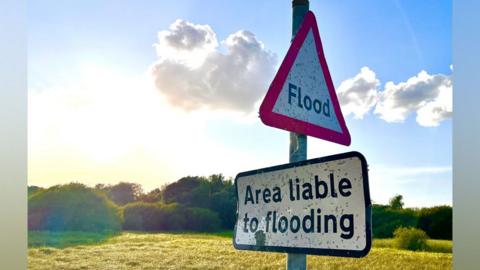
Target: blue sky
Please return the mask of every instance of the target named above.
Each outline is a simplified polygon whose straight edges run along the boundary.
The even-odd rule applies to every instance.
[[[242,171],[288,162],[288,133],[262,125],[253,111],[238,110],[228,96],[212,101],[210,108],[186,111],[170,101],[178,97],[174,90],[155,89],[148,81],[149,69],[164,58],[153,44],[162,44],[157,35],[161,31],[167,31],[178,18],[195,25],[208,25],[218,40],[217,53],[228,54],[228,46],[221,42],[240,30],[250,31],[263,46],[258,53],[275,58],[273,66],[262,62],[270,73],[248,75],[268,85],[288,48],[291,35],[291,1],[75,1],[30,1],[28,8],[28,54],[30,106],[29,143],[29,184],[48,185],[78,180],[91,184],[101,181],[113,183],[124,180],[141,182],[147,190],[190,174],[223,173],[231,177]],[[328,65],[337,91],[343,82],[356,76],[364,66],[374,72],[379,96],[385,91],[387,82],[393,82],[393,91],[401,91],[400,83],[406,82],[423,70],[430,75],[451,76],[451,1],[311,1],[310,9],[315,13]],[[353,150],[362,152],[369,161],[372,199],[383,204],[396,193],[403,194],[408,207],[452,203],[452,165],[451,118],[445,116],[433,126],[420,125],[416,118],[416,111],[425,103],[419,103],[402,120],[388,121],[381,118],[389,115],[375,112],[375,104],[360,119],[352,113],[345,118],[352,137],[352,146],[344,147],[309,137],[309,158]],[[156,86],[169,87],[161,80]],[[215,104],[223,104],[221,110],[215,109]],[[207,151],[209,157],[205,158],[199,153]],[[159,142],[168,141],[176,147]],[[134,93],[145,95],[142,99]],[[87,133],[72,132],[77,129]],[[158,109],[155,101],[159,96]],[[265,93],[256,93],[261,98]]]

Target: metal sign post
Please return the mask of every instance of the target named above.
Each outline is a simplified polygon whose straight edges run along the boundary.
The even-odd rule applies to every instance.
[[[306,160],[307,158],[307,139],[306,135],[300,134],[294,132],[290,132],[289,153],[289,163]],[[292,41],[295,36],[302,22],[304,17],[309,10],[309,0],[292,0]],[[307,258],[306,254],[302,254],[288,253],[287,256],[286,268],[289,270],[302,270],[306,269],[307,262]]]
[[[326,61],[315,16],[309,9],[309,0],[292,0],[292,38],[290,47],[272,82],[260,107],[259,115],[264,124],[290,132],[289,153],[289,163],[281,165],[239,173],[235,179],[237,198],[237,218],[233,238],[233,244],[236,249],[287,253],[286,269],[306,269],[307,264],[306,254],[348,257],[362,257],[367,255],[371,246],[371,204],[369,194],[367,162],[361,153],[353,152],[307,160],[307,135],[347,146],[352,142],[343,116]]]

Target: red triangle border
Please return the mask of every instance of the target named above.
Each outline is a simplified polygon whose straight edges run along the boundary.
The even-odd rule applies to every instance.
[[[351,138],[344,119],[330,74],[325,58],[321,41],[315,17],[313,12],[309,11],[305,16],[303,21],[296,35],[293,40],[287,53],[279,69],[272,82],[260,107],[260,117],[263,123],[270,126],[326,140],[348,146],[351,142]],[[310,29],[312,29],[314,39],[320,63],[325,77],[325,81],[327,86],[335,113],[342,131],[341,133],[303,121],[273,112],[273,108],[278,97],[303,43]]]

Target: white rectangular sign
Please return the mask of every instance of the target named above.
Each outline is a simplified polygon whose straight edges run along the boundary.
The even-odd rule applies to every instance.
[[[341,154],[240,173],[236,177],[235,182],[237,193],[237,219],[233,239],[234,248],[248,250],[270,251],[351,257],[363,257],[369,252],[371,245],[371,205],[369,193],[367,164],[365,158],[358,151]]]

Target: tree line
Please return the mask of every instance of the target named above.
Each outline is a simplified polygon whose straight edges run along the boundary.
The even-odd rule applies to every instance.
[[[154,231],[215,231],[232,229],[235,222],[236,200],[235,190],[231,179],[226,179],[222,174],[207,177],[193,176],[184,177],[175,182],[147,192],[143,191],[141,185],[135,183],[123,182],[113,185],[98,184],[92,188],[79,183],[74,183],[54,186],[47,189],[35,186],[28,187],[28,229],[33,230],[41,230],[64,231],[70,230],[91,231],[109,230],[114,231],[123,230]]]
[[[446,205],[420,208],[404,208],[403,197],[402,195],[396,195],[390,199],[389,205],[372,204],[372,229],[374,237],[381,238],[388,238],[393,237],[394,231],[400,227],[412,227],[420,229],[426,232],[429,237],[435,239],[452,239],[452,215],[453,211],[451,206]]]
[[[207,177],[195,176],[184,177],[176,181],[145,193],[140,185],[135,183],[123,182],[113,185],[98,184],[94,187],[90,187],[77,183],[73,183],[45,188],[33,186],[28,186],[28,226],[30,230],[75,231],[103,231],[107,230],[114,231],[126,230],[147,231],[209,231],[232,230],[235,224],[236,212],[236,197],[235,188],[231,179],[227,179],[221,173]],[[424,230],[430,238],[443,239],[452,239],[452,208],[448,206],[439,206],[427,208],[403,208],[403,196],[397,195],[391,199],[388,205],[373,204],[372,209],[372,224],[373,236],[377,238],[390,238],[398,227],[415,227]]]

